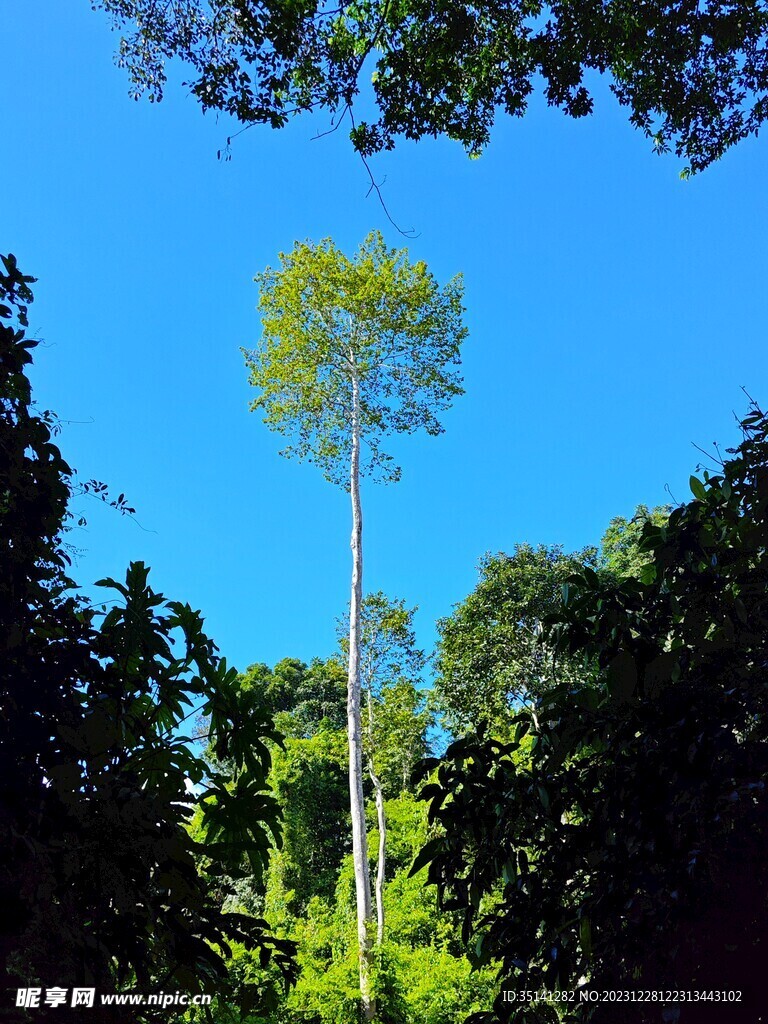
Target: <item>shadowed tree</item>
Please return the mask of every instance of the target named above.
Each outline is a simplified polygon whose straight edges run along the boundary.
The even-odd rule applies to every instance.
[[[152,590],[144,563],[130,563],[123,582],[107,579],[103,607],[77,595],[64,536],[71,522],[68,503],[81,489],[53,439],[58,429],[55,415],[35,410],[28,372],[36,342],[26,336],[32,279],[21,273],[13,256],[0,256],[0,894],[0,987],[6,1024],[30,1020],[25,1008],[10,1008],[11,990],[26,985],[94,986],[113,993],[127,987],[202,989],[213,984],[234,1006],[254,1005],[249,993],[232,982],[226,961],[235,942],[291,981],[294,977],[293,944],[273,936],[265,920],[224,907],[228,890],[221,880],[248,871],[260,891],[271,846],[280,842],[282,814],[269,789],[270,747],[280,739],[262,702],[238,687],[236,670],[229,668],[205,633],[201,614]],[[207,738],[218,765],[212,769],[191,748],[182,730],[196,708],[208,717]],[[158,1020],[153,1009],[96,1007],[87,1014],[98,1024]],[[34,1016],[73,1024],[83,1016],[78,1008],[40,1005]],[[197,806],[196,834],[187,827]]]
[[[694,499],[669,511],[642,515],[627,552],[640,573],[597,571],[586,565],[564,586],[560,603],[544,623],[543,639],[562,655],[582,658],[596,673],[545,690],[512,718],[509,743],[471,734],[450,747],[436,777],[421,791],[431,802],[430,819],[441,828],[416,860],[416,868],[430,861],[429,880],[438,883],[444,904],[463,911],[465,934],[471,935],[479,962],[502,960],[500,993],[492,1013],[477,1015],[473,1024],[542,1024],[541,1007],[506,1002],[504,989],[582,990],[573,1005],[562,1005],[560,1019],[570,1022],[645,1024],[674,1021],[684,1024],[755,1023],[766,1013],[761,979],[768,942],[768,688],[768,416],[754,404],[741,424],[743,439],[715,473],[689,479]],[[617,1019],[615,1005],[581,995],[614,989],[634,990]],[[675,990],[702,991],[702,1001],[677,1004]],[[739,994],[724,1012],[711,989]],[[643,1000],[643,989],[671,993],[657,1002]]]
[[[270,428],[290,438],[283,454],[315,462],[328,480],[350,492],[352,511],[352,577],[349,615],[347,721],[349,749],[349,781],[360,959],[360,991],[366,1019],[375,1018],[375,1001],[371,990],[372,916],[362,773],[363,744],[360,709],[360,658],[363,563],[360,479],[366,473],[385,481],[398,480],[400,471],[382,445],[386,436],[396,433],[413,433],[421,429],[434,436],[443,431],[438,416],[462,390],[457,369],[465,329],[462,324],[462,282],[457,276],[441,289],[423,261],[411,263],[406,250],[388,249],[378,231],[369,235],[351,260],[330,241],[297,243],[291,252],[280,254],[280,265],[258,275],[263,333],[260,348],[246,355],[251,384],[260,392],[252,404]]]

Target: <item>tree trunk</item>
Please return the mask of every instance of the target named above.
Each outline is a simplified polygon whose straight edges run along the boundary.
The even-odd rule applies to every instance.
[[[372,908],[363,786],[363,770],[360,695],[360,620],[362,600],[362,517],[359,484],[360,438],[359,397],[358,382],[353,372],[352,442],[350,484],[352,511],[351,549],[352,553],[352,578],[350,608],[349,657],[347,712],[349,752],[349,781],[358,932],[360,992],[365,1021],[375,1020],[376,1008],[371,989],[372,944],[371,940]]]
[[[369,773],[375,789],[375,799],[377,814],[379,837],[378,860],[375,888],[377,919],[377,947],[382,945],[384,931],[384,917],[383,894],[385,875],[386,851],[386,820],[382,787],[380,781],[374,772],[372,764],[369,764]]]
[[[377,872],[375,890],[377,917],[377,946],[381,946],[383,941],[384,921],[383,893],[385,877],[386,855],[386,819],[384,805],[383,789],[380,781],[374,770],[373,756],[374,746],[374,718],[372,688],[373,680],[369,678],[367,688],[368,732],[369,745],[368,766],[369,774],[374,787],[379,839]]]

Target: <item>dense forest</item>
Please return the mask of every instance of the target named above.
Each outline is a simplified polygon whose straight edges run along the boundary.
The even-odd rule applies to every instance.
[[[267,664],[256,640],[248,663],[230,665],[191,602],[162,594],[154,572],[139,559],[90,586],[80,572],[78,499],[87,496],[121,523],[138,515],[126,495],[72,468],[57,413],[37,406],[32,367],[47,359],[34,326],[35,270],[4,252],[0,280],[0,1020],[154,1024],[172,1017],[190,1024],[753,1024],[767,1017],[760,975],[768,945],[768,703],[768,415],[745,390],[734,446],[701,448],[683,500],[618,509],[589,547],[520,542],[482,555],[471,590],[435,623],[432,649],[420,646],[413,597],[368,586],[368,503],[373,485],[398,483],[412,447],[431,444],[464,394],[463,346],[470,332],[463,275],[446,278],[375,229],[350,254],[328,237],[295,242],[255,277],[262,334],[255,348],[242,349],[253,411],[284,443],[282,453],[342,492],[350,518],[349,602],[321,609],[336,642],[308,657],[291,648]],[[344,123],[394,233],[396,227],[367,161],[405,139],[447,135],[475,157],[487,146],[499,111],[522,117],[535,87],[573,118],[593,112],[589,74],[599,72],[658,153],[672,148],[687,161],[686,180],[756,133],[765,117],[767,13],[761,4],[438,5],[372,3],[329,9],[314,5],[93,0],[121,32],[118,54],[135,94],[162,98],[169,59],[192,71],[192,98],[243,125],[282,128],[295,113],[322,110]],[[369,69],[372,94],[358,99]],[[201,545],[200,572],[213,572]],[[369,123],[354,114],[368,101]]]

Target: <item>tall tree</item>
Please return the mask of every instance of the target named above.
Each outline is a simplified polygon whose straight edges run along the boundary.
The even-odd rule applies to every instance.
[[[457,276],[441,288],[423,262],[410,263],[407,250],[388,249],[378,231],[368,235],[353,259],[347,257],[330,241],[298,243],[290,253],[280,253],[280,267],[258,274],[263,335],[260,347],[246,356],[251,382],[260,392],[252,404],[269,427],[291,438],[283,453],[316,462],[327,479],[349,491],[352,511],[352,572],[349,623],[347,715],[350,799],[360,959],[360,991],[366,1019],[376,1016],[371,989],[371,897],[363,789],[363,743],[360,706],[360,661],[363,561],[360,480],[365,472],[385,481],[398,480],[401,471],[381,445],[391,433],[412,433],[422,428],[433,436],[443,431],[438,416],[462,390],[457,369],[465,329],[462,324],[462,282]]]
[[[596,550],[588,548],[576,553],[566,553],[558,546],[518,544],[511,554],[486,555],[480,562],[480,579],[471,594],[438,623],[439,638],[436,661],[435,702],[447,728],[456,736],[483,723],[496,735],[505,736],[517,705],[540,694],[557,682],[580,677],[582,669],[563,656],[555,661],[553,648],[540,642],[543,622],[559,604],[561,589],[571,575],[585,565],[597,565]]]
[[[293,113],[326,108],[339,117],[350,114],[352,142],[362,155],[392,148],[398,135],[413,139],[445,133],[475,154],[487,144],[498,110],[522,117],[535,87],[541,83],[548,103],[577,118],[592,113],[593,100],[584,78],[591,73],[607,74],[618,103],[628,109],[630,122],[648,136],[658,152],[674,147],[694,172],[704,168],[740,140],[757,133],[768,112],[767,9],[763,0],[700,3],[654,0],[639,4],[626,0],[575,0],[567,3],[514,0],[506,3],[412,0],[392,4],[385,0],[345,5],[246,0],[194,0],[162,5],[153,0],[91,0],[92,5],[108,12],[121,32],[118,61],[130,71],[134,95],[147,91],[154,100],[162,96],[167,58],[178,57],[192,70],[191,90],[205,109],[225,110],[242,122],[283,126]],[[352,107],[361,90],[372,90],[378,117],[370,124],[353,120]]]

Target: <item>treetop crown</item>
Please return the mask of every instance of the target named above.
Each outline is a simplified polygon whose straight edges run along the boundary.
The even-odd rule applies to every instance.
[[[462,321],[463,284],[459,274],[441,288],[423,261],[410,262],[407,249],[388,249],[379,231],[370,232],[351,260],[330,240],[297,242],[289,253],[279,253],[279,264],[256,275],[263,332],[258,348],[245,353],[251,383],[259,392],[250,409],[262,411],[265,424],[291,439],[282,453],[316,462],[329,480],[346,486],[354,424],[358,423],[363,449],[361,470],[387,480],[398,479],[400,471],[381,447],[382,438],[393,433],[412,433],[421,428],[434,435],[443,431],[438,416],[463,391],[458,371],[461,344],[467,333]]]

